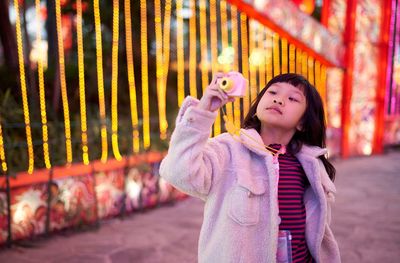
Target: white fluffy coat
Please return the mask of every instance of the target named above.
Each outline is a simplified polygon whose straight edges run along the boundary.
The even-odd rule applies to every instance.
[[[230,134],[225,133],[210,139],[210,130],[217,114],[194,107],[199,101],[187,96],[180,110],[176,122],[176,127],[172,135],[168,152],[161,164],[160,173],[163,178],[182,191],[192,196],[198,197],[205,201],[203,222],[199,239],[198,254],[199,262],[237,263],[276,262],[277,241],[280,219],[278,215],[277,178],[276,174],[279,164],[273,162],[272,155],[260,149],[254,141],[241,134],[241,140],[235,140]],[[318,156],[325,154],[327,150],[317,147],[304,146],[296,156],[301,163],[310,183],[304,195],[304,201],[306,209],[306,238],[308,247],[314,259],[319,263],[336,263],[341,261],[338,246],[330,228],[330,206],[334,199],[335,188]],[[243,130],[262,145],[262,139],[256,130]]]

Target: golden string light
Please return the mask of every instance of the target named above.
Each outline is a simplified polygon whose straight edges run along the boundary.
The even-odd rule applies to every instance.
[[[250,77],[249,81],[250,89],[250,101],[252,101],[256,98],[257,94],[257,67],[253,61],[257,56],[255,56],[255,45],[256,27],[256,23],[258,22],[252,19],[249,22],[249,38],[250,66]]]
[[[164,4],[164,10],[165,8],[164,16],[164,20],[163,27],[164,25],[163,32],[163,44],[162,51],[163,49],[164,71],[163,69],[165,85],[166,86],[168,72],[169,68],[170,52],[170,36],[171,26],[170,28],[171,15],[172,5],[171,0],[166,0]]]
[[[298,47],[296,50],[296,73],[298,74],[302,74],[302,52]]]
[[[228,46],[229,44],[228,37],[229,39],[228,33],[227,14],[227,4],[225,0],[221,0],[220,2],[219,0],[220,6],[220,11],[221,25],[220,23],[221,28],[221,32],[222,48],[223,52]],[[224,72],[226,72],[230,71],[231,67],[232,66],[228,63],[224,63],[223,70],[224,68]],[[228,109],[228,117],[231,113],[231,109]]]
[[[240,25],[241,53],[242,73],[244,77],[244,78],[249,79],[249,71],[248,56],[249,58],[248,42],[247,17],[245,13],[240,13]],[[250,103],[249,92],[249,90],[245,96],[244,95],[243,102],[243,112],[244,116],[246,115],[249,109]]]
[[[148,70],[148,59],[147,36],[147,8],[145,0],[140,0],[140,14],[141,48],[141,64],[142,96],[142,103],[143,125],[143,145],[144,149],[148,149],[150,146],[150,122],[149,103]]]
[[[207,19],[206,10],[206,0],[200,0],[199,6],[200,12],[200,16],[199,20],[200,24],[200,35],[201,57],[201,68],[202,84],[202,88],[204,94],[204,91],[208,85],[208,56],[207,35],[207,24],[206,17]]]
[[[197,71],[197,54],[196,21],[196,2],[195,0],[191,0],[190,2],[190,6],[192,14],[189,20],[189,44],[190,48],[189,53],[189,74],[190,86],[189,84],[190,91],[190,95],[195,98],[197,98],[197,77],[196,79]]]
[[[301,66],[302,64],[301,70],[301,74],[306,78],[308,78],[307,74],[308,62],[307,64],[308,60],[308,56],[306,52],[303,52],[301,56]]]
[[[274,76],[276,76],[280,74],[280,53],[279,40],[279,36],[277,33],[273,33],[273,62],[274,64],[273,68]]]
[[[158,107],[159,111],[159,117],[160,139],[165,140],[167,137],[167,131],[168,125],[166,117],[166,93],[167,65],[167,61],[165,61],[169,59],[169,35],[168,38],[165,34],[169,34],[164,27],[164,37],[163,33],[161,17],[161,5],[160,0],[155,0],[154,3],[155,21],[156,49],[156,66],[157,88]],[[167,11],[170,15],[171,4],[167,2],[165,7],[166,17],[167,19]],[[164,22],[167,23],[165,20],[164,18]]]
[[[17,46],[19,67],[21,91],[23,107],[25,127],[26,136],[28,151],[28,173],[32,173],[34,168],[34,156],[32,138],[31,132],[30,117],[28,101],[27,94],[26,81],[24,63],[23,45],[22,41],[21,26],[19,12],[19,5],[18,0],[14,0],[14,6],[16,17],[16,27],[15,25],[16,30]]]
[[[218,45],[217,24],[217,12],[216,0],[210,0],[210,34],[211,54],[211,64],[212,74],[215,74],[218,70]],[[221,133],[221,119],[219,114],[218,114],[214,122],[213,129],[214,133],[214,137],[215,136]],[[221,29],[222,31],[222,26]]]
[[[3,139],[2,126],[0,121],[0,155],[1,167],[4,174],[6,174],[8,170],[7,164],[6,161],[5,153],[4,148],[4,141]]]
[[[119,150],[118,143],[118,55],[119,33],[119,0],[113,0],[113,14],[112,19],[113,23],[112,30],[112,61],[111,92],[112,96],[111,97],[111,119],[112,133],[111,137],[112,141],[112,148],[114,155],[115,159],[119,161],[122,157]]]
[[[266,32],[266,41],[267,45],[266,52],[266,82],[268,82],[272,79],[273,75],[273,48],[272,50],[273,44],[273,39],[272,34],[274,33],[270,30],[266,28],[264,29]]]
[[[266,79],[265,81],[266,75],[265,77],[266,72],[265,67],[265,53],[264,40],[265,40],[263,27],[262,25],[258,23],[257,26],[258,28],[257,33],[257,37],[256,41],[257,45],[257,49],[260,53],[259,54],[261,57],[261,61],[259,64],[259,87],[260,89],[264,87],[266,83],[265,84]]]
[[[177,42],[177,82],[178,106],[180,107],[184,99],[185,95],[185,84],[184,86],[185,78],[184,45],[183,22],[182,12],[183,2],[183,0],[176,0],[177,27],[177,38],[176,36]]]
[[[321,65],[320,68],[320,82],[319,80],[320,86],[319,92],[321,97],[323,101],[324,108],[327,109],[327,95],[326,84],[327,74],[326,67],[325,65]],[[328,120],[328,111],[326,110],[324,111],[325,115],[325,119]]]
[[[56,19],[58,46],[59,65],[60,79],[61,93],[64,116],[66,147],[66,151],[67,163],[69,166],[72,162],[72,146],[70,125],[70,121],[68,99],[65,71],[65,61],[63,40],[63,36],[61,20],[61,13],[60,0],[56,0],[55,4],[56,14]]]
[[[82,0],[77,0],[77,38],[78,60],[78,65],[79,87],[80,108],[81,122],[81,131],[82,149],[82,153],[83,163],[87,165],[89,162],[88,144],[87,123],[86,109],[85,88],[84,65],[83,37],[82,26]]]
[[[282,74],[284,74],[288,72],[288,44],[287,39],[283,38],[281,38],[282,56],[281,55],[282,61]]]
[[[210,23],[210,43],[212,48],[211,49],[211,69],[213,74],[214,74],[219,70],[217,62],[218,54],[218,44],[217,23],[217,11],[216,0],[211,0],[209,1]]]
[[[105,101],[104,92],[103,69],[102,46],[101,24],[101,21],[99,7],[99,0],[94,0],[93,4],[95,25],[96,45],[96,60],[97,72],[98,90],[99,104],[99,108],[101,123],[101,142],[102,148],[101,161],[104,162],[108,159],[108,152],[107,129],[106,118]]]
[[[131,9],[131,4],[130,0],[124,0],[124,7],[125,29],[126,50],[127,66],[127,70],[129,90],[130,102],[131,115],[132,133],[132,142],[133,140],[132,149],[132,153],[138,153],[140,149],[140,142],[138,124],[137,99],[134,71],[133,51],[132,42]]]
[[[326,67],[325,65],[321,65],[320,74],[320,93],[323,100],[326,105],[327,97],[326,83],[327,75]],[[326,114],[326,111],[325,112]]]
[[[43,146],[43,150],[45,166],[48,169],[52,168],[51,167],[48,139],[48,131],[47,120],[46,109],[45,94],[44,79],[43,60],[41,57],[38,61],[38,74],[39,94],[40,110],[41,116],[42,130]],[[41,18],[40,9],[40,0],[35,0],[36,21],[37,25],[36,38],[37,43],[41,43],[41,33],[40,16]]]
[[[309,82],[313,85],[315,84],[314,81],[314,60],[311,56],[309,57],[308,58],[308,78]]]
[[[319,61],[317,59],[315,62],[315,67],[314,65],[315,71],[315,88],[319,91],[320,91],[320,87],[321,83],[320,85],[321,76],[320,67],[321,65]]]
[[[290,44],[289,47],[289,72],[291,73],[295,73],[295,68],[296,64],[295,59],[295,46],[292,44]]]
[[[232,39],[232,45],[234,52],[234,57],[233,70],[235,71],[239,71],[239,67],[238,63],[239,63],[238,51],[239,43],[238,45],[239,40],[238,31],[238,14],[236,6],[232,5],[230,6],[231,10],[231,21],[232,29],[231,33]],[[240,99],[236,99],[234,102],[234,124],[237,129],[240,129],[241,123]]]

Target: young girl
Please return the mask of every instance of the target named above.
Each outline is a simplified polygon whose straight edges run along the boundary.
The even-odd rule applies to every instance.
[[[220,73],[215,75],[200,101],[190,97],[186,98],[179,112],[167,155],[161,164],[160,171],[161,176],[182,191],[205,201],[204,217],[199,240],[198,255],[199,262],[235,262],[246,263],[277,262],[279,234],[290,230],[293,262],[340,262],[340,258],[338,246],[330,228],[330,207],[334,199],[335,187],[333,182],[335,175],[335,169],[325,157],[325,125],[323,103],[316,89],[302,76],[292,73],[275,76],[259,94],[248,112],[239,136],[224,133],[211,139],[209,137],[211,127],[222,106],[234,100],[219,88],[218,81],[224,75]]]

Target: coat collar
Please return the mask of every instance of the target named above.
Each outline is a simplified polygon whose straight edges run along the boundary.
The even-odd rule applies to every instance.
[[[246,147],[253,152],[263,156],[270,154],[262,148],[264,144],[263,141],[259,133],[254,129],[241,129],[240,136],[241,141],[245,147]],[[327,153],[327,149],[316,146],[303,145],[302,148],[298,154],[316,158]]]
[[[325,189],[326,192],[336,193],[336,189],[334,184],[330,179],[322,163],[318,157],[327,153],[327,149],[316,146],[303,145],[299,153],[296,154],[296,156],[302,165],[306,172],[307,176],[311,182],[316,183],[316,184],[321,183]],[[251,151],[261,156],[267,157],[268,159],[272,159],[270,153],[263,148],[264,144],[260,135],[255,129],[241,129],[240,136],[240,140],[244,146],[248,148]]]

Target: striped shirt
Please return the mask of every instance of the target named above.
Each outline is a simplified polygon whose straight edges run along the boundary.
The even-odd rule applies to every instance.
[[[309,183],[304,171],[300,163],[294,155],[287,153],[278,156],[279,166],[278,198],[279,210],[279,215],[281,219],[279,230],[290,230],[292,237],[292,253],[293,263],[299,262],[304,263],[313,262],[313,260],[306,243],[305,233],[306,217],[306,212],[303,198],[305,190]],[[272,144],[273,148],[279,149],[280,145]]]

